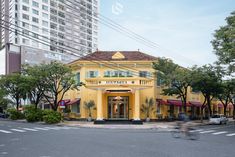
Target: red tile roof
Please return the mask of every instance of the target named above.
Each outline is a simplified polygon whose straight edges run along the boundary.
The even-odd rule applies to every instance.
[[[158,58],[138,51],[97,51],[95,52],[90,54],[80,58],[80,59],[74,61],[71,63],[78,61],[82,61],[91,60],[95,61],[99,60],[102,61],[153,61],[158,59]],[[118,52],[120,52],[123,56],[124,54],[125,58],[119,59],[113,59],[112,56],[117,53]]]

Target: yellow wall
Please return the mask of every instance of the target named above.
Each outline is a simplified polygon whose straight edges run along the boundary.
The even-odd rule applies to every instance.
[[[115,77],[107,78],[103,77],[106,70],[118,70],[118,64],[122,65],[123,64],[128,65],[133,68],[138,69],[138,71],[148,71],[154,74],[154,69],[152,69],[152,61],[133,61],[123,62],[125,61],[116,62],[117,67],[112,68],[106,67],[101,64],[98,64],[86,61],[76,61],[69,65],[73,68],[74,73],[80,72],[80,81],[87,85],[80,87],[79,91],[70,91],[65,95],[64,99],[70,99],[81,98],[80,104],[81,104],[80,110],[81,114],[81,118],[87,118],[88,114],[84,107],[84,102],[87,101],[93,100],[97,106],[97,90],[102,88],[103,92],[102,97],[103,103],[102,101],[103,109],[103,118],[106,119],[108,118],[108,106],[107,102],[108,96],[129,96],[129,119],[133,119],[133,116],[135,108],[135,96],[134,92],[137,88],[140,89],[140,106],[145,103],[145,98],[154,98],[155,101],[156,98],[165,100],[170,99],[176,99],[176,96],[169,96],[161,95],[163,88],[156,85],[156,79],[151,79],[141,78],[137,76],[129,77],[120,77],[122,78]],[[131,85],[121,86],[115,84],[108,86],[101,86],[98,84],[93,85],[89,84],[88,80],[94,81],[98,82],[104,80],[111,80],[115,81],[120,80],[135,80],[135,84]],[[200,101],[202,104],[204,100],[202,95],[198,93],[192,93],[190,87],[188,91],[188,96],[187,101]],[[120,89],[131,89],[131,93],[106,93],[105,90],[108,89],[112,89],[112,88],[117,90]],[[99,75],[97,78],[87,79],[86,76],[86,71],[99,71]],[[161,105],[161,113],[163,117],[169,116],[169,106],[165,105]],[[146,86],[142,85],[138,85],[139,81],[144,79],[147,81],[151,80],[151,84]],[[97,110],[93,110],[92,113],[93,118],[97,118]],[[156,119],[156,113],[152,113],[150,116],[151,119]],[[140,113],[140,118],[144,120],[145,116],[143,113]],[[178,113],[178,107],[175,107],[175,115],[179,114]],[[156,112],[156,104],[154,109]],[[131,69],[128,70],[132,71]],[[190,108],[187,109],[190,110]]]

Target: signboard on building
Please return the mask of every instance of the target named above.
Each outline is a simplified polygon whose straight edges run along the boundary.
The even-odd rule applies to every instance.
[[[100,84],[105,85],[128,85],[133,84],[136,82],[134,81],[126,81],[122,80],[124,81],[101,81]]]

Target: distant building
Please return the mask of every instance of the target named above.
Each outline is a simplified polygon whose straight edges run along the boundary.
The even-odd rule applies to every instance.
[[[13,64],[18,64],[19,59],[21,64],[26,62],[30,64],[41,63],[42,60],[48,61],[53,60],[57,60],[66,63],[78,58],[86,53],[90,53],[97,49],[98,37],[98,0],[72,0],[68,1],[64,0],[0,0],[0,16],[1,20],[0,35],[0,40],[1,46],[0,57],[1,61],[0,68],[4,66],[2,62],[5,57],[5,73],[9,73],[14,71],[16,65],[10,65]]]

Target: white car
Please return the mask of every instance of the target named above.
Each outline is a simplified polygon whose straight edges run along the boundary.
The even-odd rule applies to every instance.
[[[209,118],[209,123],[212,124],[227,124],[228,120],[224,115],[214,115]]]

